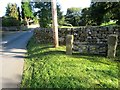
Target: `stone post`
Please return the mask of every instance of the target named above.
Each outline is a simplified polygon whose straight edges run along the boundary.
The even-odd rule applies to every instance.
[[[114,56],[115,58],[117,45],[118,39],[118,35],[112,34],[108,36],[108,48],[107,57],[113,58]]]
[[[72,55],[73,42],[74,37],[72,36],[74,35],[67,35],[66,38],[66,54],[71,55]]]

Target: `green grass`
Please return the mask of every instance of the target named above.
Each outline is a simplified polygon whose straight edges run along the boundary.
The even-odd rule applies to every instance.
[[[81,26],[59,26],[59,28],[79,28]]]
[[[34,38],[32,38],[29,43],[27,48],[28,50],[28,52],[25,61],[23,77],[21,85],[21,88],[118,88],[118,71],[119,73],[118,67],[118,63],[120,63],[116,61],[116,62],[102,56],[84,55],[80,55],[79,53],[75,53],[72,55],[66,55],[65,50],[65,46],[61,46],[57,48],[52,48],[54,47],[50,44],[40,44],[36,43]]]
[[[109,22],[105,23],[103,23],[99,26],[107,26],[116,25],[116,22]]]

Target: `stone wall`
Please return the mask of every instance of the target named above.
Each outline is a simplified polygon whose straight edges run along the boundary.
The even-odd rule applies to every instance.
[[[106,54],[107,50],[107,40],[109,35],[112,34],[117,34],[118,36],[118,45],[120,45],[120,26],[105,27],[103,26],[95,26],[87,27],[81,26],[83,27],[75,28],[59,28],[59,40],[60,44],[65,44],[66,42],[66,36],[69,34],[74,35],[74,41],[73,50],[76,51],[81,52],[79,53],[84,53],[101,54]],[[52,38],[53,32],[52,34],[52,29],[42,28],[36,28],[35,33],[36,37],[39,43],[40,42],[53,42],[53,36]]]
[[[42,43],[46,43],[51,42],[49,43],[53,42],[53,34],[52,29],[42,28],[36,28],[34,32],[35,37],[37,41],[37,42]]]

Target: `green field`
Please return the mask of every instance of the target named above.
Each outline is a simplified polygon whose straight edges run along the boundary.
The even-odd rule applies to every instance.
[[[102,56],[86,55],[81,55],[78,53],[73,53],[73,55],[66,55],[65,50],[65,46],[61,46],[57,48],[52,48],[54,47],[50,44],[42,44],[36,43],[35,39],[33,38],[32,38],[27,46],[28,52],[26,55],[25,63],[24,67],[24,71],[21,86],[21,88],[118,88],[118,77],[119,79],[118,72],[119,72],[118,67],[118,61],[113,61],[113,59],[109,59]],[[118,56],[116,59],[120,59]]]

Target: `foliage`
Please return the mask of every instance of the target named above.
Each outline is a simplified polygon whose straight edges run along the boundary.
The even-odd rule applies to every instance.
[[[33,18],[34,24],[38,24],[39,23],[39,19],[35,17]]]
[[[65,19],[67,23],[72,24],[74,26],[79,26],[80,16],[80,14],[81,8],[69,8],[68,7],[67,12],[65,16]]]
[[[15,4],[9,3],[6,8],[6,16],[8,17],[12,17],[17,19],[18,21],[18,13],[17,8],[17,4]]]
[[[40,19],[40,26],[45,28],[46,27],[51,27],[52,21],[52,13],[51,6],[51,2],[37,2],[34,4],[34,8],[37,8],[38,10],[39,11],[35,12],[35,16],[36,14]],[[64,23],[64,15],[63,17],[61,10],[60,12],[60,7],[61,6],[57,5],[57,10],[58,20],[58,24],[61,25]]]
[[[48,25],[52,23],[52,19],[51,6],[51,2],[36,2],[34,8],[38,8],[39,10],[35,13],[38,17],[39,15],[40,21],[40,26],[43,27],[48,27],[50,26]]]
[[[63,25],[65,22],[65,18],[63,14],[63,12],[61,12],[61,8],[59,4],[57,4],[57,11],[58,21],[58,25]]]
[[[21,24],[25,25],[26,27],[27,23],[26,20],[23,19],[21,22]]]
[[[81,24],[86,25],[99,25],[103,22],[109,21],[107,16],[109,15],[107,14],[106,13],[105,7],[106,7],[105,3],[98,2],[96,3],[91,3],[91,6],[88,8],[84,8],[82,11]]]
[[[83,10],[82,8],[81,15],[79,25],[82,26],[91,25],[92,21],[93,20],[89,17],[91,16],[90,13],[90,8],[84,8]]]
[[[22,12],[21,11],[22,16],[22,19],[26,19],[24,18],[30,19],[34,17],[32,10],[31,3],[30,5],[30,0],[26,0],[26,2],[21,2],[22,6],[21,4]]]
[[[96,3],[91,3],[91,4],[90,10],[91,18],[95,23],[96,25],[100,25],[102,22],[104,15],[106,12],[105,7],[106,7],[105,3],[98,2]]]
[[[97,3],[93,3],[91,6],[91,12],[92,12],[91,16],[94,21],[96,21],[97,25],[99,25],[104,22],[105,23],[110,21],[111,20],[116,20],[117,22],[115,23],[120,24],[118,22],[120,21],[119,17],[120,13],[119,14],[120,8],[120,1],[119,3],[115,2],[117,3],[109,2],[99,3],[101,2]],[[97,14],[95,18],[95,12]]]
[[[120,1],[118,2],[112,3],[111,2],[109,6],[109,10],[111,13],[109,14],[113,14],[111,16],[111,19],[116,21],[116,24],[120,25]]]
[[[18,20],[21,21],[21,17],[20,8],[19,7],[17,8],[18,14]]]
[[[61,46],[57,48],[52,48],[54,47],[50,44],[40,44],[35,42],[37,41],[33,38],[32,38],[29,43],[27,47],[28,51],[25,61],[23,77],[21,85],[21,88],[84,88],[118,88],[118,74],[119,70],[118,69],[118,65],[116,65],[120,62],[111,61],[113,60],[100,56],[88,55],[83,55],[76,53],[75,53],[72,55],[66,55],[64,46]]]
[[[120,2],[92,2],[89,8],[86,8],[82,10],[82,15],[81,19],[82,19],[80,23],[80,24],[87,25],[101,25],[103,23],[107,23],[111,21],[112,20],[116,21],[116,24],[120,24]]]
[[[17,7],[17,4],[9,3],[8,5],[7,3],[6,12],[6,13],[4,17],[2,17],[2,26],[8,27],[11,26],[20,26],[20,17],[21,19],[19,7]]]
[[[20,21],[15,18],[11,17],[2,17],[2,25],[3,27],[16,26],[20,26]]]
[[[105,26],[116,25],[116,22],[112,21],[108,21],[110,22],[105,23],[107,22],[101,24],[100,26]]]
[[[63,26],[66,26],[73,27],[72,24],[64,23]]]

